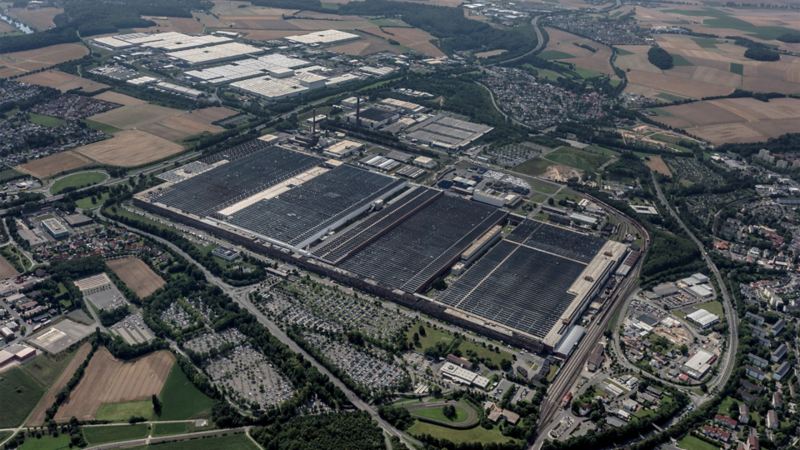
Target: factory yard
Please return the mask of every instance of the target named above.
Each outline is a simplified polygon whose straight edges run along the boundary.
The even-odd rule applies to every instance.
[[[78,90],[84,93],[93,93],[109,87],[110,86],[86,78],[82,78],[74,75],[57,70],[51,70],[32,74],[19,78],[18,81],[26,83],[49,87],[57,89],[63,92]]]
[[[164,280],[157,274],[145,263],[141,259],[134,257],[125,257],[111,260],[105,262],[108,266],[125,284],[130,289],[135,292],[139,298],[146,298],[159,289],[165,284]]]
[[[124,362],[115,358],[104,348],[99,348],[88,365],[81,381],[64,404],[59,409],[55,417],[55,421],[66,422],[73,416],[81,420],[93,420],[100,406],[107,404],[145,400],[149,401],[151,396],[159,394],[175,361],[174,355],[167,351],[158,351],[129,362]]]
[[[800,100],[792,98],[779,98],[765,102],[752,98],[735,98],[704,101],[653,109],[655,115],[653,119],[671,127],[680,128],[695,136],[699,137],[717,145],[727,143],[758,142],[784,134],[800,132]]]
[[[80,58],[88,54],[89,50],[84,46],[80,44],[67,43],[69,44],[59,44],[32,50],[0,54],[0,78],[5,78],[13,76],[20,75],[56,65],[65,62]]]
[[[115,134],[112,138],[77,148],[75,152],[100,164],[124,167],[134,167],[154,162],[179,153],[185,150],[182,146],[146,132],[138,130],[124,130]]]

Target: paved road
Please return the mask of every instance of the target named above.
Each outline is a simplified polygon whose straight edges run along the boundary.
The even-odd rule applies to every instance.
[[[656,178],[655,173],[651,172],[652,180],[659,200],[694,243],[701,253],[702,258],[713,275],[717,283],[721,295],[724,312],[728,328],[729,341],[727,350],[715,377],[707,384],[709,392],[713,392],[722,386],[726,384],[732,373],[735,365],[735,359],[738,347],[738,318],[731,299],[726,282],[716,265],[708,253],[704,245],[688,227],[667,200]]]
[[[530,50],[529,51],[515,57],[505,60],[495,62],[487,65],[488,66],[511,63],[517,61],[526,57],[532,54],[537,53],[542,50],[545,44],[544,35],[540,26],[539,22],[542,17],[537,15],[532,18],[531,23],[532,26],[536,35],[537,42],[535,47]]]
[[[196,261],[189,255],[172,243],[162,238],[118,222],[106,218],[98,211],[99,217],[165,245],[185,259],[199,268],[210,282],[220,288],[238,304],[250,313],[274,336],[294,352],[299,354],[323,374],[327,376],[335,386],[341,390],[352,404],[357,408],[368,413],[388,435],[399,437],[409,448],[422,445],[419,441],[395,427],[381,418],[375,408],[363,400],[351,390],[338,378],[295,342],[273,322],[257,309],[248,298],[252,287],[234,287],[217,277]]]

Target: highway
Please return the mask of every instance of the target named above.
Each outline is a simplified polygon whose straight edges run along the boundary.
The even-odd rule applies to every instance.
[[[169,241],[138,229],[115,221],[106,217],[98,210],[98,217],[102,219],[158,242],[168,248],[200,269],[209,282],[217,286],[241,307],[253,315],[270,333],[294,352],[300,355],[315,367],[318,371],[327,376],[336,387],[342,391],[350,402],[357,408],[368,413],[388,435],[399,437],[410,449],[423,446],[419,441],[395,427],[380,417],[377,411],[374,407],[363,400],[354,392],[347,387],[343,382],[303,349],[273,322],[257,309],[249,299],[249,294],[254,287],[234,287],[214,275],[189,255]]]
[[[716,374],[708,384],[709,392],[713,393],[721,387],[726,384],[732,373],[735,366],[735,360],[738,347],[738,320],[728,289],[726,281],[709,255],[704,245],[688,227],[667,200],[656,178],[655,173],[651,172],[652,181],[655,188],[658,199],[698,248],[703,260],[714,277],[721,295],[724,313],[728,328],[729,341],[727,350],[720,363],[719,369]]]

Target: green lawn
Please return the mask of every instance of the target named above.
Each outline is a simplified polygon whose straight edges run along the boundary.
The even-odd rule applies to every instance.
[[[563,146],[558,148],[554,151],[546,155],[546,159],[553,162],[569,166],[584,171],[593,171],[611,159],[610,157],[602,153],[589,151],[567,146]]]
[[[735,74],[742,75],[744,70],[743,65],[740,63],[735,63],[731,62],[730,65],[730,72]]]
[[[2,442],[6,439],[11,436],[12,433],[7,431],[0,431],[0,442]]]
[[[61,126],[65,122],[62,119],[55,117],[38,114],[34,113],[30,113],[29,116],[31,122],[40,125],[47,127],[54,128]]]
[[[23,444],[17,450],[55,450],[70,449],[70,436],[67,434],[61,434],[57,437],[52,437],[48,435],[38,439],[34,437],[28,437]]]
[[[17,426],[24,420],[42,396],[50,384],[57,378],[74,355],[73,351],[56,357],[52,357],[48,355],[40,355],[27,364],[0,373],[0,397],[3,405],[14,405],[14,408],[0,407],[0,427],[5,428]]]
[[[553,165],[553,163],[543,159],[539,158],[533,158],[515,167],[514,166],[514,170],[521,173],[535,176],[543,174],[549,166]]]
[[[248,437],[243,434],[236,434],[218,437],[205,438],[173,442],[132,448],[129,450],[143,450],[147,449],[158,450],[199,450],[214,449],[237,450],[258,450],[258,448]]]
[[[458,348],[464,357],[468,357],[470,352],[474,352],[478,357],[489,360],[498,365],[499,365],[502,359],[506,359],[512,361],[511,355],[505,351],[495,352],[477,343],[464,338]],[[433,328],[427,324],[423,326],[425,330],[425,336],[420,335],[420,345],[419,350],[423,350],[427,348],[435,345],[439,342],[450,343],[455,339],[455,335],[449,331]],[[416,324],[409,329],[406,337],[409,342],[412,342],[412,337],[415,332],[418,332],[420,324]]]
[[[152,435],[155,436],[164,436],[180,434],[198,431],[192,422],[177,422],[173,423],[155,423]],[[202,428],[202,430],[209,429],[211,428],[211,426]]]
[[[695,305],[695,309],[704,309],[722,318],[724,315],[724,311],[723,306],[720,302],[716,301],[707,302]]]
[[[513,439],[503,435],[497,426],[490,430],[485,429],[481,426],[477,426],[466,430],[458,430],[446,427],[419,421],[416,421],[408,430],[409,433],[416,436],[427,434],[437,438],[447,440],[457,444],[466,443],[479,443],[483,444],[502,443],[513,441]]]
[[[455,404],[456,415],[453,419],[446,417],[443,413],[443,407],[439,406],[420,409],[411,409],[410,412],[412,416],[425,418],[445,423],[449,423],[458,424],[466,422],[469,417],[469,410],[473,410],[476,409],[465,401],[461,400]]]
[[[101,426],[84,427],[83,430],[84,437],[89,444],[94,445],[111,442],[117,442],[143,438],[147,436],[149,430],[147,424],[137,424],[133,425],[123,425]]]
[[[678,443],[678,447],[687,450],[718,450],[719,447],[698,438],[690,435],[686,435],[685,437],[681,439]]]
[[[109,198],[109,194],[105,192],[96,197],[95,195],[96,201],[92,201],[92,196],[89,196],[81,198],[76,201],[76,205],[77,207],[85,210],[97,208],[99,206]]]
[[[162,413],[159,418],[162,420],[175,420],[205,417],[209,415],[214,401],[197,389],[186,376],[178,364],[175,364],[172,369],[159,396],[162,403]]]
[[[537,179],[526,179],[532,189],[538,192],[548,194],[552,194],[558,191],[560,187],[558,184],[539,180]]]
[[[717,413],[720,414],[728,415],[729,413],[730,406],[737,401],[733,398],[728,396],[723,399],[718,408]]]
[[[548,60],[555,60],[573,58],[576,56],[565,52],[554,50],[547,50],[538,54],[538,57]]]
[[[76,188],[74,189],[90,186],[105,181],[108,177],[107,173],[96,171],[88,171],[84,172],[79,172],[65,176],[56,180],[50,188],[50,192],[53,194],[58,194],[69,188]]]
[[[154,418],[154,413],[152,405],[152,400],[148,400],[114,403],[105,403],[100,406],[96,414],[96,419],[104,421],[127,421],[131,416],[143,417],[149,420]]]

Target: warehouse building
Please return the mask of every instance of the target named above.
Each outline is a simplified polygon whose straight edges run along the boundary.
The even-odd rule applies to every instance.
[[[490,380],[470,370],[461,367],[450,362],[445,362],[440,369],[440,373],[443,378],[453,381],[453,382],[467,386],[475,386],[485,390],[489,386]]]
[[[359,35],[338,30],[330,29],[329,30],[317,31],[301,35],[288,36],[283,38],[293,43],[316,46],[321,45],[337,44],[360,39]]]
[[[719,322],[719,317],[716,315],[706,310],[701,308],[687,315],[686,319],[703,329],[709,328]]]
[[[215,85],[226,84],[245,79],[263,76],[269,76],[273,78],[287,78],[293,76],[296,69],[311,66],[310,62],[302,59],[286,56],[278,53],[274,53],[254,58],[250,58],[232,62],[228,64],[195,70],[187,71],[186,75],[198,81]]]
[[[691,377],[695,379],[701,379],[708,371],[716,359],[716,355],[704,350],[698,350],[698,352],[688,359],[684,365],[685,372]]]
[[[167,56],[181,61],[191,65],[207,64],[239,58],[243,56],[260,54],[258,53],[264,53],[265,49],[246,44],[235,42],[230,42],[222,44],[208,47],[195,48],[167,53]]]

